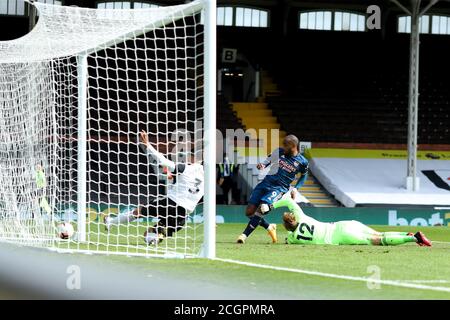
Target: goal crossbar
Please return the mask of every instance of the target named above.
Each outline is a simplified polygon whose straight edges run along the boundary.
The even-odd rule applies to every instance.
[[[0,63],[44,61],[67,56],[74,56],[82,54],[88,55],[109,46],[118,44],[130,38],[139,36],[167,24],[181,19],[190,14],[198,13],[204,8],[206,0],[197,0],[188,4],[157,8],[133,9],[96,9],[77,7],[69,7],[37,2],[31,3],[39,12],[39,18],[33,30],[21,38],[0,42]],[[104,15],[104,20],[108,22],[104,28],[100,25],[95,25],[92,31],[79,35],[80,25],[72,25],[70,32],[64,31],[64,38],[58,37],[49,26],[48,18],[60,14],[68,13],[79,16],[81,22],[85,23],[99,14]],[[108,26],[122,22],[131,17],[137,21],[132,27],[126,25],[111,35]],[[100,34],[110,38],[106,41],[98,43],[92,43],[92,34]],[[40,50],[34,50],[33,54],[23,55],[30,50],[30,42],[34,44],[41,43]],[[152,21],[153,13],[162,11],[165,17],[157,18]],[[64,46],[67,42],[74,44],[70,49]],[[84,39],[85,45],[75,45]]]

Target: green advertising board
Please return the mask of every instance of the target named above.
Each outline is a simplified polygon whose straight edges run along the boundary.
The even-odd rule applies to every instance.
[[[333,222],[343,220],[357,220],[365,224],[374,225],[393,225],[430,226],[439,225],[450,226],[450,208],[425,208],[421,209],[411,208],[372,208],[368,207],[346,208],[342,207],[332,208],[327,208],[307,207],[303,209],[305,213],[320,221],[327,222]],[[245,206],[241,205],[217,205],[216,219],[217,223],[245,223],[249,220],[245,215]],[[87,209],[87,221],[102,221],[104,215],[115,215],[126,210],[134,209],[134,206],[125,206],[109,205],[105,203],[89,205]],[[76,220],[76,210],[72,207],[67,207],[58,213],[61,219],[65,219]],[[281,209],[277,209],[266,216],[268,222],[273,223],[280,223],[282,214],[285,210]],[[189,221],[201,222],[203,208],[200,204],[190,218]]]
[[[370,208],[366,207],[356,208],[346,208],[342,207],[332,208],[315,208],[307,207],[302,210],[310,216],[320,221],[327,222],[333,222],[343,220],[356,220],[365,224],[376,225],[405,225],[418,226],[416,225],[426,226],[441,225],[450,226],[450,208],[435,210],[431,208],[421,209],[389,208]],[[223,217],[224,223],[243,223],[248,221],[245,215],[245,206],[218,206],[217,217]],[[266,217],[268,222],[273,223],[280,223],[282,214],[286,210],[278,209],[272,212]]]
[[[378,225],[419,225],[426,226],[441,225],[450,226],[450,208],[435,210],[431,208],[421,209],[389,208],[369,208],[365,207],[357,208],[346,208],[342,207],[334,208],[315,208],[307,207],[302,210],[310,216],[320,221],[327,222],[333,222],[343,220],[357,220],[365,224]],[[245,215],[245,206],[218,206],[217,216],[223,218],[224,223],[241,223],[249,221]],[[278,209],[272,212],[266,217],[268,222],[273,223],[280,223],[282,214],[286,210]]]

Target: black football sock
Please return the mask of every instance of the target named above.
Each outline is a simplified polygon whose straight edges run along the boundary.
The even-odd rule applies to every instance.
[[[263,227],[263,228],[267,230],[269,228],[270,224],[263,218],[261,218],[259,225]]]
[[[243,233],[248,237],[257,227],[259,225],[262,218],[262,217],[255,215],[253,215],[250,219],[250,221],[245,229]]]

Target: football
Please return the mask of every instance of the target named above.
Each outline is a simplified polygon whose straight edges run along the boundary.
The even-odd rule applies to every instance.
[[[72,237],[74,233],[74,229],[71,223],[67,222],[63,222],[59,224],[58,224],[57,228],[58,236],[59,237],[62,239],[68,239]]]

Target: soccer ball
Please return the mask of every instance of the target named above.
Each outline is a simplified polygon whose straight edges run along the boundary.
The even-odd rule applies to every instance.
[[[71,223],[67,222],[63,222],[59,224],[58,224],[57,228],[58,236],[62,239],[68,239],[73,236],[74,232],[74,229]]]

